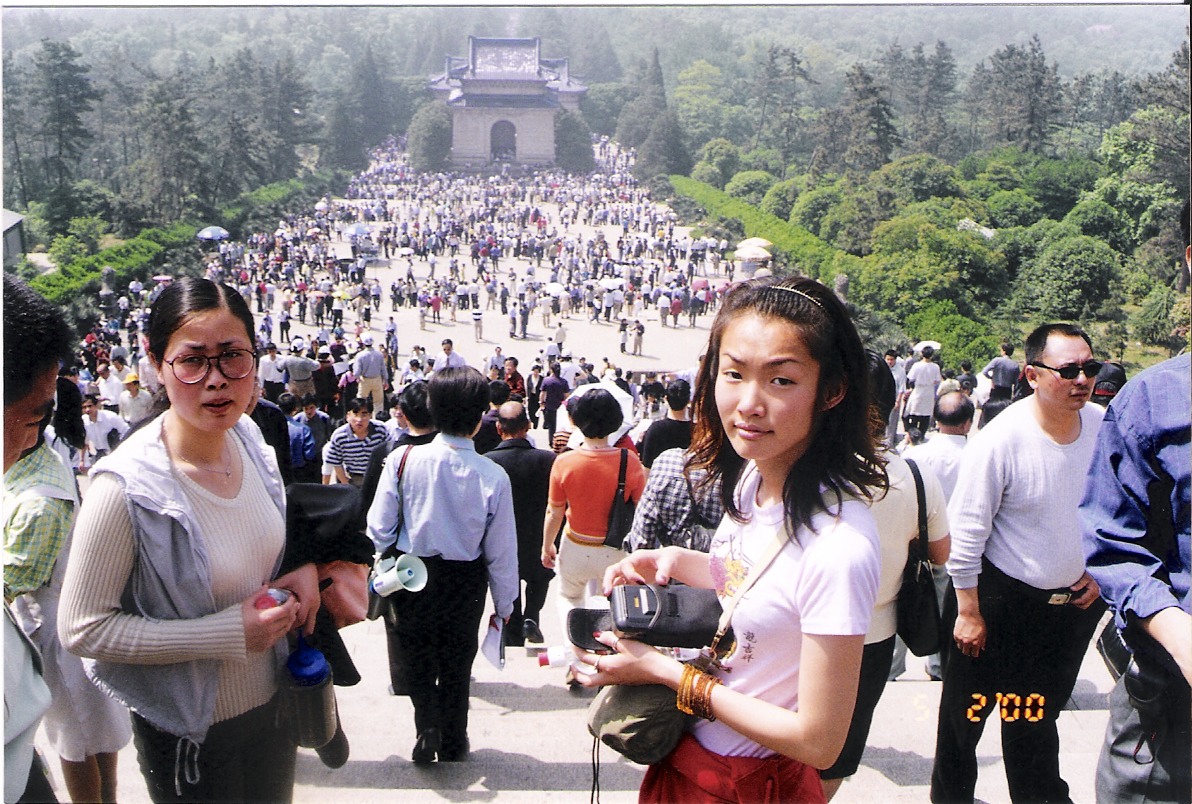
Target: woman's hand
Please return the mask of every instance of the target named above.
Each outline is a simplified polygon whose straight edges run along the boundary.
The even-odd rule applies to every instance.
[[[241,603],[241,607],[246,649],[249,653],[259,653],[269,649],[293,628],[299,615],[300,605],[297,598],[293,595],[284,603],[263,608],[257,608],[258,601],[266,594],[269,587],[263,583],[259,590]]]
[[[679,555],[673,550],[665,548],[635,551],[606,570],[603,581],[603,592],[606,596],[612,593],[614,587],[618,585],[637,585],[650,584],[665,585],[671,580]]]
[[[677,690],[682,674],[682,664],[654,648],[638,641],[617,637],[611,630],[596,634],[596,640],[611,648],[612,654],[585,653],[576,659],[592,667],[593,673],[576,672],[575,676],[582,686],[593,687],[614,684],[636,685],[661,683]]]
[[[541,555],[541,560],[544,567],[548,569],[554,569],[556,566],[558,551],[554,543],[544,545]]]
[[[301,626],[304,634],[308,636],[312,634],[315,626],[316,615],[321,603],[316,564],[308,563],[272,581],[272,587],[289,590],[297,601],[299,606],[297,625]]]

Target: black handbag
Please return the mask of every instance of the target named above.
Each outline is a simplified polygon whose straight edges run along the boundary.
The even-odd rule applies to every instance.
[[[635,503],[625,499],[626,476],[628,449],[621,449],[620,465],[617,485],[610,509],[604,545],[619,550],[623,549],[624,542],[632,526],[635,510]]]
[[[913,655],[921,657],[939,652],[942,646],[942,621],[928,551],[928,537],[925,493],[921,473],[913,460],[906,460],[915,481],[918,515],[918,537],[909,545],[907,562],[903,570],[902,581],[896,603],[896,632]]]

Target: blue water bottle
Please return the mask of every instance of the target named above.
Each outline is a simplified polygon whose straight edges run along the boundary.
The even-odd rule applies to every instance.
[[[304,637],[299,635],[296,646],[286,663],[290,678],[287,693],[290,700],[296,742],[300,747],[319,748],[327,744],[335,736],[337,725],[336,708],[331,669],[323,654],[306,643]]]

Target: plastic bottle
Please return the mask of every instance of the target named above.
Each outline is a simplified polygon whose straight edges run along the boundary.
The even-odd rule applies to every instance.
[[[589,675],[597,671],[593,665],[583,661],[578,658],[573,648],[569,646],[553,646],[538,654],[537,660],[540,667],[560,667],[568,664],[573,671]]]
[[[266,592],[262,594],[255,600],[254,606],[258,611],[283,605],[290,598],[291,594],[289,591],[282,589],[269,588]]]
[[[305,640],[300,634],[295,648],[286,664],[291,679],[286,689],[291,701],[296,742],[302,747],[319,748],[327,744],[335,736],[337,725],[336,705],[332,683],[331,669],[323,654],[318,650],[306,644]]]

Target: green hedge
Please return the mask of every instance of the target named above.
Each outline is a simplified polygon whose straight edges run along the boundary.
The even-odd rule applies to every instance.
[[[676,193],[693,200],[706,210],[709,219],[720,217],[740,219],[744,224],[746,237],[762,237],[774,244],[771,250],[779,263],[796,268],[803,273],[829,283],[833,280],[830,269],[840,251],[824,242],[800,226],[782,220],[707,184],[684,176],[672,175],[670,181]]]
[[[179,222],[166,229],[150,229],[143,231],[134,238],[85,258],[60,267],[55,271],[38,277],[29,284],[53,303],[65,304],[78,295],[99,292],[103,267],[110,266],[115,270],[117,286],[125,286],[134,278],[146,279],[164,265],[172,251],[196,246],[195,234],[200,227],[193,222]]]

